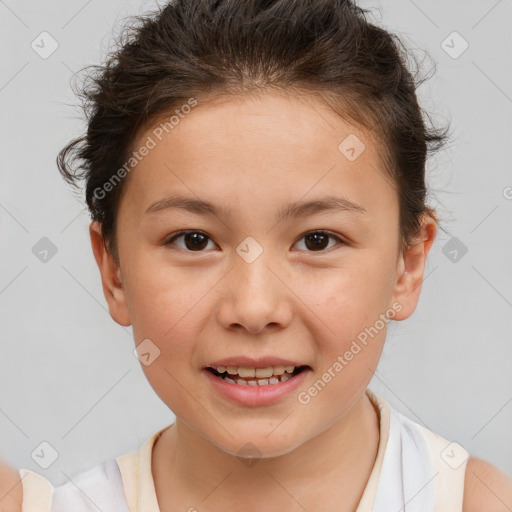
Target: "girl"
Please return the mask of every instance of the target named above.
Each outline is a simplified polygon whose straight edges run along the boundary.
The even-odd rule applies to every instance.
[[[137,451],[103,463],[57,487],[35,472],[20,469],[21,484],[14,487],[23,512],[103,511],[292,510],[353,512],[434,511],[504,511],[512,508],[512,483],[492,465],[469,456],[465,449],[403,416],[367,387],[380,358],[389,322],[408,319],[419,301],[425,264],[437,231],[436,211],[426,205],[425,168],[427,152],[441,148],[448,132],[426,128],[400,39],[366,21],[366,12],[348,0],[199,0],[175,0],[134,28],[85,90],[88,133],[67,145],[58,156],[59,171],[72,184],[86,180],[86,200],[92,215],[90,237],[111,317],[121,325],[133,327],[136,349],[145,374],[156,393],[177,417],[175,422],[151,436]]]

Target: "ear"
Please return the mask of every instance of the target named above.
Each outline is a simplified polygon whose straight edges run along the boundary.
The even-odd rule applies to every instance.
[[[107,249],[102,234],[101,226],[97,221],[93,221],[89,228],[91,243],[95,259],[101,274],[102,284],[104,295],[107,301],[111,317],[118,323],[123,326],[129,326],[131,323],[129,312],[127,305],[126,296],[122,281],[121,269]]]
[[[397,272],[397,279],[393,296],[393,301],[399,302],[402,306],[402,310],[396,313],[393,320],[403,320],[409,317],[414,311],[418,303],[421,291],[427,257],[434,241],[437,231],[437,225],[435,220],[429,215],[425,215],[422,219],[421,228],[414,244],[405,249],[399,257]]]

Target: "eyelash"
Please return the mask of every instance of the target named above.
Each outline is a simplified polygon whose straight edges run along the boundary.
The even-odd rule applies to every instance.
[[[197,233],[202,235],[211,240],[212,240],[207,234],[201,231],[197,230],[185,230],[172,235],[165,241],[163,245],[171,245],[174,241],[183,236],[187,234],[193,233]],[[329,236],[331,238],[336,239],[339,243],[335,245],[347,245],[347,242],[346,242],[338,236],[328,231],[322,230],[312,230],[314,231],[309,231],[300,236],[298,241],[302,240],[306,236],[312,234],[321,234]],[[205,252],[204,250],[200,251],[192,251],[187,249],[179,248],[187,252],[193,253],[195,252],[199,253],[201,252]],[[317,253],[315,252],[321,253],[326,251],[327,249],[323,249],[318,251],[307,251],[305,252]]]

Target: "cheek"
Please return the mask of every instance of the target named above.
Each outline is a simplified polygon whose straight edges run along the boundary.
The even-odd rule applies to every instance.
[[[378,319],[380,314],[386,312],[391,291],[389,277],[380,272],[372,272],[370,266],[366,265],[359,270],[346,271],[342,270],[337,270],[326,276],[307,292],[312,308],[331,330],[332,334],[344,339],[348,336],[354,335],[360,330],[372,324]]]
[[[339,280],[337,286],[333,286],[323,297],[322,302],[318,299],[316,308],[311,308],[317,317],[314,321],[316,328],[315,342],[319,352],[319,363],[316,369],[318,377],[311,391],[313,397],[315,393],[322,397],[315,402],[321,410],[321,404],[337,403],[338,411],[350,406],[352,399],[364,391],[369,383],[378,364],[385,340],[388,321],[382,319],[387,310],[378,294],[367,288],[361,280]],[[334,409],[332,414],[336,416]]]
[[[384,342],[389,321],[385,315],[394,315],[389,306],[390,289],[389,278],[379,265],[377,270],[363,262],[360,269],[348,271],[337,270],[326,279],[318,282],[316,287],[310,289],[307,303],[314,315],[311,320],[317,331],[317,344],[322,345],[321,360],[322,371],[331,368],[340,355],[344,360],[342,373],[351,380],[367,379],[370,368],[374,369],[378,363]]]
[[[172,266],[167,262],[154,259],[145,261],[141,258],[134,258],[127,268],[128,281],[127,292],[127,299],[130,305],[133,330],[138,336],[151,337],[162,340],[193,331],[191,322],[197,315],[190,314],[201,300],[215,284],[211,279],[205,278],[205,273],[200,274],[199,269],[181,269]]]
[[[157,355],[149,365],[142,364],[142,368],[149,383],[159,397],[177,414],[187,415],[188,408],[192,407],[186,389],[193,390],[190,378],[199,362],[195,360],[196,339],[200,328],[199,316],[204,313],[200,299],[205,295],[201,285],[194,290],[187,280],[180,279],[180,273],[157,265],[148,265],[138,272],[131,274],[130,287],[131,307],[133,308],[132,327],[136,344],[145,343]]]

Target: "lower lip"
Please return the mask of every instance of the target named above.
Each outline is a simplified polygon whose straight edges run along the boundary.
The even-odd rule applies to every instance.
[[[304,381],[310,369],[306,368],[296,375],[282,382],[260,386],[242,385],[228,382],[216,376],[209,370],[203,368],[203,371],[214,387],[219,393],[231,399],[244,405],[255,406],[272,404],[277,402],[300,386]]]

